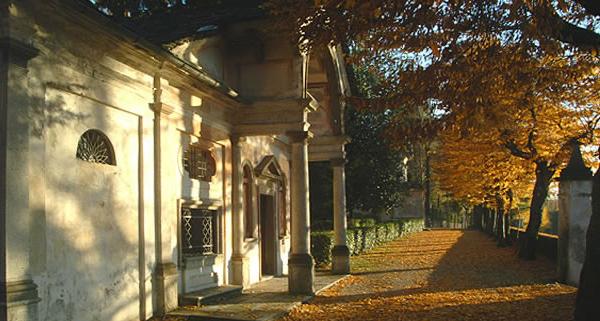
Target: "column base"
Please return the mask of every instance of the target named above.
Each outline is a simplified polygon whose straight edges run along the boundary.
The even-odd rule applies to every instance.
[[[314,294],[314,262],[312,256],[306,252],[301,254],[290,254],[288,262],[288,267],[289,271],[288,276],[288,289],[290,294],[305,294],[310,295]]]
[[[231,280],[231,284],[236,285],[240,285],[245,288],[250,285],[249,266],[249,258],[242,256],[232,256],[231,261],[231,267],[232,271]]]
[[[331,251],[332,255],[332,274],[350,274],[350,255],[349,248],[345,245],[335,245]]]
[[[38,297],[37,286],[32,280],[23,280],[12,282],[0,283],[0,317],[6,316],[7,320],[22,321],[34,321],[38,320],[38,312],[37,303],[42,300]]]
[[[157,315],[163,315],[170,311],[175,310],[178,306],[178,273],[176,265],[172,263],[159,263],[156,268],[155,277],[157,296]]]

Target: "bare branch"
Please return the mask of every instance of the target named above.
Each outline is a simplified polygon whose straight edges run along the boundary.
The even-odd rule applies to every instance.
[[[526,145],[532,156],[533,157],[538,154],[537,153],[537,149],[535,145],[535,139],[537,135],[537,115],[535,109],[532,105],[529,109],[532,117],[533,122],[533,126],[528,134],[527,145]]]
[[[512,155],[528,160],[532,159],[534,157],[533,156],[530,152],[526,152],[519,147],[514,140],[515,139],[512,139],[504,141],[503,146],[507,148]]]
[[[532,12],[536,18],[540,30],[544,33],[548,33],[547,36],[572,45],[584,51],[590,51],[597,54],[600,50],[600,34],[588,29],[582,28],[563,19],[557,14],[551,5],[541,5],[539,6],[531,6]],[[597,0],[579,0],[578,2],[584,6],[588,12],[598,7]]]
[[[600,2],[596,0],[573,0],[578,3],[585,9],[588,14],[593,15],[600,16]]]

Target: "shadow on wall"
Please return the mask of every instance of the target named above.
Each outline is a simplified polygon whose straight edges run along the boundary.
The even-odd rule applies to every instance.
[[[53,76],[41,60],[38,65],[31,68],[30,81],[32,94],[40,98],[32,103],[29,123],[31,132],[30,145],[41,147],[30,152],[34,173],[30,181],[31,223],[20,232],[31,236],[29,274],[33,275],[41,300],[37,305],[42,319],[62,321],[81,320],[113,320],[138,319],[140,314],[139,229],[139,185],[139,118],[79,96],[87,89],[80,85],[49,83],[42,85],[43,80]],[[113,143],[118,166],[86,162],[75,157],[80,135],[88,129],[101,129]],[[93,89],[96,97],[108,97],[119,94],[97,87]]]

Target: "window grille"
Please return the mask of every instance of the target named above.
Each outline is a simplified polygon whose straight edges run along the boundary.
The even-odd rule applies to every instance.
[[[216,172],[216,162],[211,152],[196,144],[190,144],[184,153],[183,158],[183,164],[184,168],[188,173],[190,178],[205,181],[210,181],[212,176],[214,176]]]
[[[87,162],[105,164],[115,166],[116,162],[113,146],[107,136],[99,130],[91,129],[82,134],[79,140],[76,153],[76,158]]]
[[[182,252],[186,255],[201,255],[216,254],[220,253],[219,242],[219,224],[216,210],[199,209],[183,207],[182,212],[181,220],[182,238]]]

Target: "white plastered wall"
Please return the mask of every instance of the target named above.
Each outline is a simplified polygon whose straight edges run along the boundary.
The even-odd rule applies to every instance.
[[[39,35],[34,41],[41,53],[28,64],[28,84],[31,88],[32,102],[30,115],[29,164],[29,192],[32,200],[29,213],[32,217],[31,244],[32,257],[30,270],[41,300],[37,305],[39,320],[138,320],[141,313],[148,319],[154,310],[152,275],[155,262],[154,253],[153,160],[152,113],[147,106],[152,100],[152,77],[115,60],[108,55],[98,56],[100,48],[91,48],[81,39],[67,37],[61,34],[59,25],[38,26]],[[88,129],[99,129],[112,141],[118,166],[95,164],[76,159],[75,155],[80,136]],[[71,51],[72,46],[77,46],[77,51]]]
[[[72,64],[54,63],[59,57],[42,55],[30,63],[30,83],[43,89],[30,116],[37,121],[42,120],[40,132],[32,131],[30,145],[32,178],[29,184],[34,200],[31,211],[36,221],[32,246],[38,255],[31,265],[41,300],[38,307],[41,320],[138,320],[140,312],[149,317],[153,312],[151,275],[154,263],[154,239],[152,195],[152,121],[146,104],[151,97],[151,86],[145,87],[143,77],[129,84],[98,74],[93,78],[87,68],[77,68],[78,58],[69,57]],[[75,157],[79,138],[87,129],[98,129],[108,136],[115,151],[117,166],[100,165],[81,161]],[[105,70],[116,63],[107,58],[97,70]],[[120,66],[121,74],[128,70]]]

